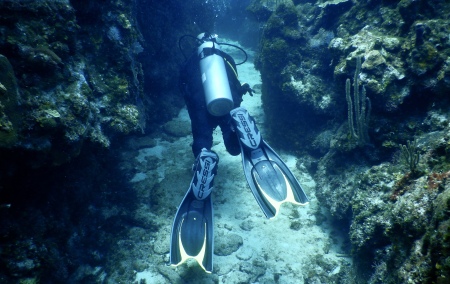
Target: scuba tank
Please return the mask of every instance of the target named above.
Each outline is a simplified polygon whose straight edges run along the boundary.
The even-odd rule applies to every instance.
[[[215,42],[215,38],[210,38],[209,40],[205,41],[199,46],[197,50],[200,61],[201,78],[203,86],[207,108],[210,114],[216,116],[222,116],[228,113],[233,109],[234,105],[227,74],[224,60],[220,53],[220,48],[219,43]]]

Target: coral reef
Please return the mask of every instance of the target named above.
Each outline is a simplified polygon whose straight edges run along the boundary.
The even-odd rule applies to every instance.
[[[417,142],[415,141],[407,141],[407,145],[403,145],[401,144],[399,145],[401,150],[401,161],[408,167],[411,172],[412,173],[413,173],[417,170],[417,166],[419,162],[420,155],[417,152]]]
[[[17,142],[18,136],[17,130],[20,128],[21,122],[21,118],[19,105],[21,104],[17,83],[13,68],[7,58],[0,54],[0,87],[1,91],[0,96],[0,147],[11,148]]]
[[[352,254],[358,277],[354,281],[364,283],[442,283],[448,278],[449,270],[445,261],[448,256],[445,242],[448,218],[442,210],[448,192],[449,148],[449,100],[447,95],[450,90],[449,63],[450,47],[447,14],[450,10],[450,5],[445,1],[417,1],[403,0],[398,2],[381,1],[305,1],[282,1],[268,18],[261,40],[261,48],[256,65],[261,72],[264,109],[270,122],[270,135],[274,143],[303,155],[310,171],[315,174],[317,185],[316,195],[337,222],[347,228],[353,250]],[[354,113],[363,111],[363,106],[355,107],[356,94],[363,94],[358,85],[364,85],[372,107],[370,127],[361,131]],[[354,100],[350,101],[350,82],[345,80],[354,74]],[[361,135],[371,138],[356,146],[353,137]],[[437,246],[442,248],[442,255],[437,254]],[[346,90],[347,103],[342,90]],[[361,65],[356,61],[361,58]]]
[[[350,249],[342,252],[345,260],[329,259],[329,248],[313,254],[302,275],[296,264],[289,264],[281,271],[272,270],[266,263],[280,260],[266,252],[254,257],[240,247],[249,242],[244,236],[257,229],[246,214],[234,229],[225,223],[219,225],[217,255],[235,254],[239,265],[222,267],[205,281],[277,282],[396,283],[445,283],[450,277],[450,100],[448,96],[450,89],[450,4],[444,0],[359,1],[343,0],[300,1],[296,0],[253,0],[230,4],[223,1],[86,0],[36,1],[0,1],[0,272],[0,283],[132,283],[137,273],[148,269],[158,275],[157,280],[177,282],[205,277],[198,271],[188,272],[182,267],[179,273],[165,267],[170,220],[157,217],[172,215],[177,203],[167,188],[176,187],[179,195],[183,191],[190,174],[161,156],[161,138],[169,148],[178,140],[184,148],[188,143],[189,124],[172,120],[184,103],[175,83],[184,57],[177,50],[178,36],[215,30],[214,20],[235,16],[233,24],[223,29],[225,34],[233,34],[239,26],[241,40],[251,34],[248,44],[260,42],[255,64],[261,73],[261,88],[266,125],[264,135],[274,147],[288,150],[297,155],[297,167],[309,170],[316,182],[314,195],[322,206],[304,221],[297,211],[288,216],[287,228],[297,233],[305,229],[302,222],[330,222],[347,238]],[[181,153],[181,167],[188,169],[191,165],[190,154],[173,147],[173,153]],[[223,187],[218,187],[218,206],[229,206]],[[130,144],[123,146],[127,135],[136,135]],[[369,105],[364,97],[371,97],[370,126],[368,119]],[[258,22],[241,24],[248,17]]]
[[[136,99],[143,96],[142,89],[139,85],[135,86],[134,76],[141,77],[142,73],[134,74],[130,63],[135,55],[130,52],[131,46],[139,40],[139,32],[136,26],[123,24],[124,19],[132,17],[132,8],[123,9],[120,1],[108,7],[108,11],[95,17],[94,23],[85,23],[84,13],[89,14],[91,9],[95,9],[95,5],[85,7],[81,10],[64,1],[41,1],[22,6],[19,1],[4,1],[1,5],[2,11],[0,18],[2,23],[0,49],[2,60],[11,62],[12,67],[3,75],[2,82],[8,92],[16,92],[18,95],[9,95],[9,103],[2,99],[2,118],[10,120],[9,136],[15,139],[3,137],[0,142],[5,148],[14,148],[22,151],[44,153],[47,157],[40,156],[39,161],[34,161],[33,166],[49,164],[58,165],[65,162],[78,155],[81,146],[86,140],[108,148],[113,137],[138,130],[140,126],[136,116],[145,116],[141,109],[137,111]],[[104,25],[106,30],[90,28],[94,24]],[[116,66],[110,68],[111,57],[115,58]],[[133,114],[126,110],[123,105],[134,108]],[[112,31],[116,31],[116,37],[111,37]]]
[[[361,64],[361,58],[357,56],[357,61],[355,73],[353,82],[354,86],[353,97],[354,97],[353,102],[351,96],[351,83],[350,79],[346,79],[346,98],[348,106],[348,124],[350,131],[350,135],[352,139],[358,140],[358,145],[363,146],[369,142],[369,138],[368,131],[371,107],[370,99],[366,95],[366,91],[363,85],[360,92],[359,80]],[[356,121],[356,129],[355,126],[354,121]],[[354,107],[352,106],[354,101]]]
[[[108,274],[117,269],[117,282],[129,282],[131,272],[118,269],[120,255],[114,255],[114,246],[128,246],[127,242],[117,242],[125,228],[135,221],[125,212],[132,212],[136,203],[133,192],[128,191],[127,177],[118,170],[117,159],[122,140],[131,134],[152,133],[172,117],[183,105],[176,82],[179,65],[183,62],[176,45],[178,36],[185,33],[199,33],[201,28],[191,26],[195,20],[205,29],[210,29],[214,16],[206,17],[211,8],[200,1],[172,1],[168,2],[139,0],[91,1],[48,0],[38,1],[5,0],[0,2],[0,261],[0,283],[86,283],[103,282]],[[151,231],[152,223],[137,225]],[[146,33],[140,33],[144,26]]]

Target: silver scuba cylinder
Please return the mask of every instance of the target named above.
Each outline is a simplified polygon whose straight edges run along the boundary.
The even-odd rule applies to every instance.
[[[234,105],[230,88],[227,75],[224,59],[219,54],[215,53],[220,50],[219,44],[211,41],[204,41],[198,48],[198,54],[200,58],[200,66],[201,76],[205,97],[207,108],[210,114],[216,116],[221,116],[227,114],[232,110]]]

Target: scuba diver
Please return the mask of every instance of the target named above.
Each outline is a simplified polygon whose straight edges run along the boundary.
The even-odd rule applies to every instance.
[[[175,216],[172,228],[170,254],[170,264],[176,266],[191,258],[195,259],[206,272],[211,273],[213,269],[213,250],[214,245],[213,226],[213,209],[211,195],[220,157],[211,148],[213,144],[213,130],[220,125],[226,150],[233,156],[241,154],[244,174],[255,198],[267,218],[272,218],[276,216],[282,203],[289,202],[300,205],[306,205],[309,201],[301,186],[287,166],[269,145],[263,140],[254,120],[244,107],[240,107],[244,93],[253,95],[253,91],[248,84],[240,84],[236,66],[245,62],[247,58],[245,51],[238,46],[217,42],[217,35],[202,33],[196,37],[187,35],[180,38],[179,46],[182,52],[181,40],[187,37],[195,38],[198,44],[197,48],[185,62],[180,74],[180,87],[183,94],[191,121],[193,140],[192,150],[195,158],[193,169],[194,173],[189,188],[180,205]],[[231,56],[221,50],[221,45],[228,45],[239,49],[245,54],[245,60],[237,65]]]

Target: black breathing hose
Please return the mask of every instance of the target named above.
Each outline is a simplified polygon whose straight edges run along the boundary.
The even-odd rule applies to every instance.
[[[193,38],[201,44],[204,41],[199,40],[197,37],[190,35],[184,35],[179,38],[178,44],[180,51],[182,54],[185,60],[187,60],[187,57],[183,50],[182,46],[181,45],[182,40],[183,40],[187,37]],[[242,62],[238,63],[236,63],[236,65],[240,65],[246,62],[248,58],[248,56],[244,49],[243,49],[240,47],[232,44],[217,42],[217,44],[221,45],[225,45],[233,47],[238,49],[244,53],[245,58]]]
[[[240,47],[232,44],[217,42],[219,45],[225,45],[233,47],[238,49],[244,53],[245,58],[242,62],[238,63],[236,63],[236,65],[240,65],[246,62],[248,58],[248,56],[244,49],[243,49]]]
[[[184,38],[188,37],[192,38],[197,41],[200,41],[197,38],[197,37],[190,35],[184,35],[180,37],[178,43],[179,49],[183,56],[186,61],[187,59],[187,57],[183,50],[182,46],[181,45],[182,40],[184,40]]]

